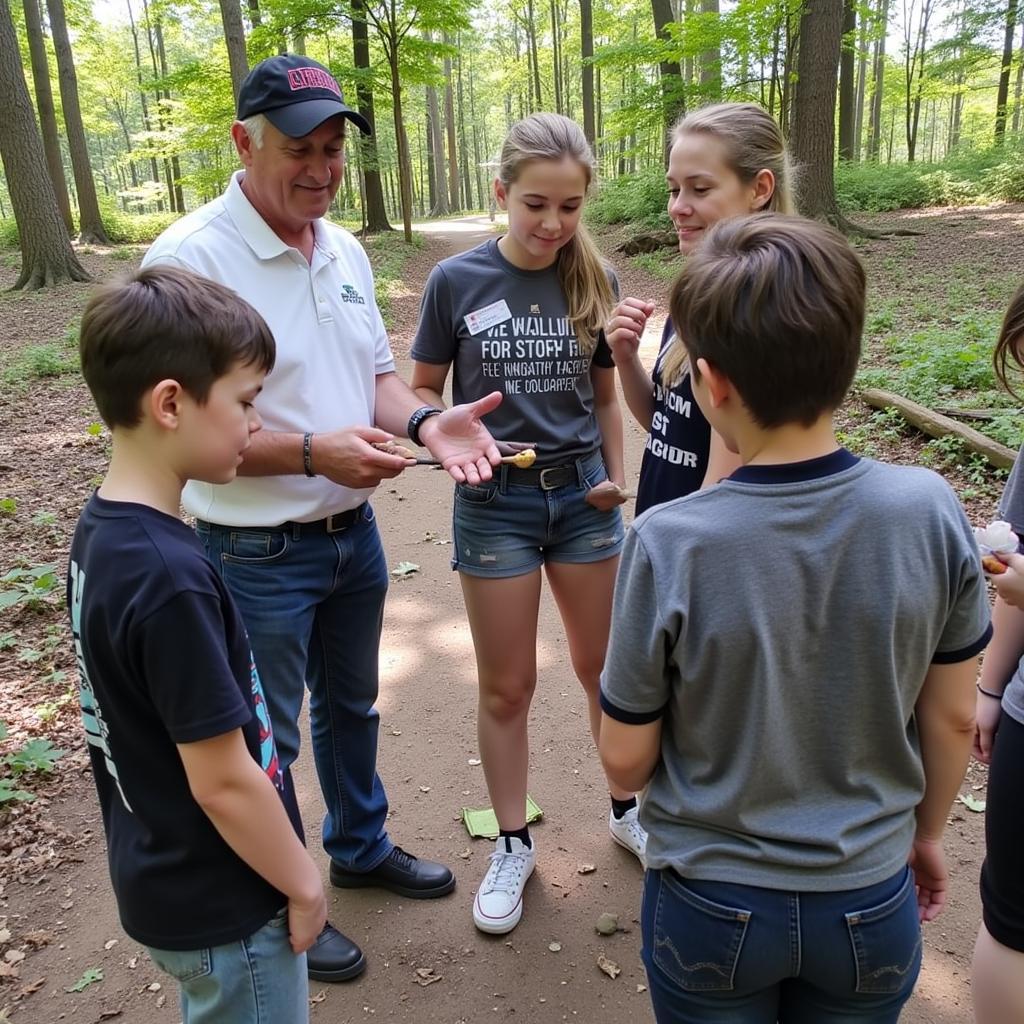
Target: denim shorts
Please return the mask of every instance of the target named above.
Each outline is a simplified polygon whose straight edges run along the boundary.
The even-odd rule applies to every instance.
[[[895,1024],[914,987],[921,964],[922,944],[913,873],[904,866],[893,878],[865,888],[835,892],[793,892],[726,883],[683,879],[671,869],[647,871],[642,912],[643,956],[658,1024],[834,1024]]]
[[[618,555],[624,542],[624,529],[620,510],[600,511],[585,501],[588,490],[608,478],[600,450],[576,460],[568,483],[548,490],[535,483],[517,483],[518,473],[502,465],[491,481],[478,485],[457,484],[454,502],[452,568],[472,576],[500,578],[524,575],[541,567],[545,562],[582,563],[602,561]]]
[[[305,954],[295,955],[290,946],[287,912],[285,907],[264,926],[245,939],[219,946],[188,951],[169,951],[147,947],[154,964],[179,983],[183,1024],[250,1024],[269,1020],[277,1024],[306,1024],[308,1020],[308,986]]]

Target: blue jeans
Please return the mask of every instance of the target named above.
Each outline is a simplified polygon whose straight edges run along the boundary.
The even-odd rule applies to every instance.
[[[308,1020],[308,988],[305,954],[295,955],[290,948],[286,908],[254,934],[238,942],[193,951],[171,951],[149,948],[148,952],[157,966],[179,982],[183,1024],[306,1024]]]
[[[829,893],[780,891],[740,885],[684,879],[670,869],[646,872],[642,914],[643,958],[658,1024],[848,1024],[886,1024],[897,1021],[902,1006],[910,997],[920,969],[922,946],[913,874],[905,867],[894,878],[867,888]]]
[[[388,583],[386,563],[372,509],[368,504],[360,523],[330,535],[321,526],[246,528],[197,523],[197,533],[240,608],[265,692],[282,770],[296,760],[300,744],[299,718],[306,686],[310,694],[310,728],[314,761],[326,807],[322,836],[325,850],[340,866],[355,871],[370,871],[388,856],[393,846],[386,833],[387,799],[376,769],[379,717],[374,705],[378,695],[378,653],[384,603]]]

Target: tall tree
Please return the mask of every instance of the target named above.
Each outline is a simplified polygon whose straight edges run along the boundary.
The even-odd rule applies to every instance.
[[[844,0],[839,80],[838,153],[840,160],[851,161],[855,158],[855,124],[856,120],[855,99],[855,46],[856,12],[855,0]]]
[[[74,225],[63,165],[50,77],[38,0],[23,0],[26,28],[37,107],[48,174],[53,187],[57,205],[69,236],[74,232]]]
[[[800,40],[790,146],[794,160],[802,170],[798,180],[798,207],[803,215],[846,227],[837,205],[834,182],[835,127],[837,77],[842,37],[843,7],[835,0],[807,0],[800,22]]]
[[[663,153],[664,163],[667,167],[670,146],[668,130],[680,114],[685,111],[685,91],[678,61],[672,59],[666,54],[659,59],[659,70],[662,101]],[[671,0],[651,0],[654,23],[656,36],[667,45],[671,42],[671,33],[670,26],[674,20]]]
[[[700,56],[700,83],[703,96],[709,100],[717,100],[721,98],[722,84],[722,59],[719,32],[720,5],[719,0],[701,0],[701,10],[704,29],[710,38],[709,43]]]
[[[595,91],[593,58],[594,53],[593,16],[592,0],[580,0],[582,79],[581,85],[582,93],[583,126],[585,137],[593,150],[596,145]]]
[[[889,0],[881,0],[878,20],[879,26],[874,49],[873,76],[869,125],[869,136],[867,150],[867,160],[878,161],[880,150],[883,94],[884,90],[885,51],[888,22]]]
[[[998,84],[995,123],[995,142],[998,147],[1003,144],[1005,136],[1010,77],[1013,58],[1014,35],[1016,26],[1017,0],[1008,0],[1005,19],[1004,42],[999,80]]]
[[[63,0],[48,0],[48,9],[58,72],[58,80],[78,202],[80,241],[106,245],[110,244],[100,213],[81,113],[75,67],[66,21]]]
[[[915,161],[921,105],[924,91],[925,68],[928,51],[927,44],[931,17],[934,11],[935,0],[922,0],[919,10],[915,0],[910,0],[909,7],[904,0],[904,34],[905,108],[905,130],[909,163]],[[918,17],[916,31],[913,26],[915,9]]]
[[[126,0],[129,22],[133,40],[133,45],[137,82],[144,127],[147,133],[152,132],[152,125],[149,114],[149,106],[143,80],[141,54],[138,36],[138,29],[130,0]],[[150,159],[151,180],[155,183],[159,182],[159,174],[156,157],[151,154]],[[163,201],[159,200],[157,205],[159,211],[163,211]]]
[[[240,9],[239,0],[219,0],[222,21],[230,68],[233,92],[236,102],[241,85],[248,73],[249,69],[246,47],[244,26]]]
[[[371,64],[370,62],[368,33],[363,0],[352,0],[351,17],[354,67],[360,72],[356,87],[357,104],[359,111],[368,122],[371,132],[367,137],[357,131],[360,154],[360,166],[364,183],[366,230],[373,233],[392,230],[386,211],[380,173],[379,160],[376,138],[376,127]]]
[[[0,95],[4,96],[5,109],[0,121],[0,152],[19,236],[22,259],[21,270],[13,288],[30,290],[67,281],[88,281],[89,277],[75,256],[49,181],[43,147],[25,80],[20,51],[8,0],[0,0]]]
[[[430,216],[447,216],[450,212],[447,190],[445,186],[445,163],[444,140],[441,123],[439,102],[436,88],[429,84],[426,88],[426,107],[428,150],[428,177],[430,188]]]
[[[446,52],[443,63],[443,71],[445,78],[444,105],[445,112],[444,116],[447,141],[448,159],[448,173],[449,207],[452,212],[460,209],[459,196],[459,165],[456,135],[456,128],[452,74],[452,62],[450,52]],[[447,34],[444,39],[446,45],[453,48],[453,38]]]

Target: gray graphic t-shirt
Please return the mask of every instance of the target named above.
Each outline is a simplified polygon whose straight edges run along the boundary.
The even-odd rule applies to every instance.
[[[411,354],[414,360],[432,364],[453,363],[453,395],[456,403],[470,402],[499,389],[505,398],[497,410],[486,417],[489,430],[499,440],[532,442],[537,448],[538,465],[549,465],[591,452],[602,444],[594,409],[594,396],[590,373],[591,364],[611,369],[614,364],[602,333],[592,356],[581,352],[568,313],[567,304],[554,267],[538,271],[522,270],[512,265],[501,254],[494,238],[475,248],[440,262],[430,274],[422,301],[419,325]],[[614,291],[618,284],[610,273]]]
[[[1000,516],[1011,524],[1018,537],[1024,541],[1024,447],[1016,460],[1004,490],[1000,505]],[[1024,657],[1004,690],[1002,706],[1004,711],[1021,724],[1024,724]],[[1024,542],[1020,548],[1024,553]]]

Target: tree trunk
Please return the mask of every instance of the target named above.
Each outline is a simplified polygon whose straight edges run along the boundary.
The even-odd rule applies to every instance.
[[[705,101],[717,101],[721,98],[722,76],[722,62],[720,45],[713,45],[703,52],[700,57],[700,84]],[[712,14],[716,23],[716,34],[719,30],[717,24],[720,14],[720,7],[719,0],[701,0],[701,12],[707,16],[706,21],[710,22]]]
[[[57,205],[69,236],[75,231],[64,172],[54,104],[38,0],[23,0],[27,38],[29,47],[33,79],[48,175],[53,187]]]
[[[539,65],[534,0],[527,0],[528,23],[527,28],[529,52],[532,60],[533,72],[532,78],[534,93],[534,106],[532,106],[531,111],[543,109],[544,106],[539,71]]]
[[[663,152],[664,165],[667,166],[670,146],[669,137],[669,130],[685,108],[685,90],[678,62],[663,60],[659,63],[664,135]],[[668,42],[670,36],[668,26],[674,21],[671,0],[651,0],[655,31],[658,38]]]
[[[431,186],[430,216],[447,216],[450,212],[447,191],[445,184],[445,163],[444,140],[441,124],[439,103],[435,86],[426,86],[426,102],[428,137],[429,178]]]
[[[842,24],[842,36],[839,77],[838,155],[840,160],[849,161],[854,160],[855,104],[855,47],[856,11],[855,0],[845,0],[844,4]]]
[[[66,24],[63,0],[48,0],[51,29],[58,70],[58,77],[66,130],[78,197],[80,241],[104,245],[110,244],[100,213],[81,114],[74,61]]]
[[[998,147],[1004,143],[1005,135],[1009,87],[1013,54],[1014,35],[1016,27],[1017,0],[1008,0],[1006,13],[1002,62],[998,84],[995,123],[995,143]]]
[[[881,137],[882,105],[884,86],[885,55],[889,0],[881,0],[879,37],[875,44],[873,78],[871,101],[867,160],[875,162],[879,161]]]
[[[452,64],[450,56],[445,56],[443,67],[446,82],[444,95],[445,117],[445,124],[448,152],[448,173],[449,209],[453,212],[460,210],[459,195],[459,165],[456,132],[454,101],[454,93],[452,81]],[[446,37],[445,42],[451,44],[451,37]]]
[[[837,74],[842,38],[843,7],[834,0],[807,0],[800,23],[800,39],[792,129],[789,140],[794,162],[802,169],[798,181],[798,206],[803,215],[839,225],[842,221],[836,202],[834,183],[835,119]]]
[[[550,0],[550,11],[552,35],[552,56],[553,78],[555,97],[555,113],[565,114],[564,90],[560,49],[561,45],[561,36],[558,15],[557,0]]]
[[[0,152],[19,236],[22,259],[21,270],[13,288],[31,290],[71,280],[88,281],[89,277],[76,258],[50,186],[43,147],[25,80],[17,37],[7,0],[0,0],[0,93],[4,98],[4,115],[0,119]]]
[[[464,85],[463,78],[462,41],[461,35],[457,41],[458,55],[456,78],[457,78],[457,95],[456,99],[458,124],[459,150],[460,159],[463,202],[463,208],[470,210],[478,208],[474,201],[470,168],[471,164],[469,154],[469,130],[467,129]],[[475,126],[473,126],[474,137],[475,139]]]
[[[222,20],[231,74],[233,94],[236,103],[241,85],[249,71],[244,28],[238,0],[219,0]]]
[[[593,59],[594,49],[592,0],[580,0],[582,76],[582,106],[584,135],[593,150],[596,146],[595,88]]]
[[[1015,134],[1020,127],[1022,92],[1024,89],[1024,18],[1021,19],[1022,27],[1021,40],[1015,87],[1015,96],[1014,109],[1012,123],[1012,129]]]
[[[398,55],[398,39],[394,38],[386,42],[387,53],[391,78],[393,114],[399,169],[399,186],[404,236],[406,242],[412,243],[411,215],[412,205],[411,162],[409,152],[408,140],[405,132],[402,108],[402,91]]]
[[[368,31],[363,0],[352,0],[352,30],[354,67],[363,73],[357,79],[356,93],[359,112],[366,118],[371,131],[370,135],[360,135],[359,144],[366,201],[366,231],[373,233],[393,230],[388,219],[381,180],[376,137],[375,113],[369,52]]]
[[[854,161],[859,161],[861,157],[863,134],[863,120],[866,92],[868,41],[868,19],[862,15],[858,44],[858,67],[856,93],[853,157]]]

